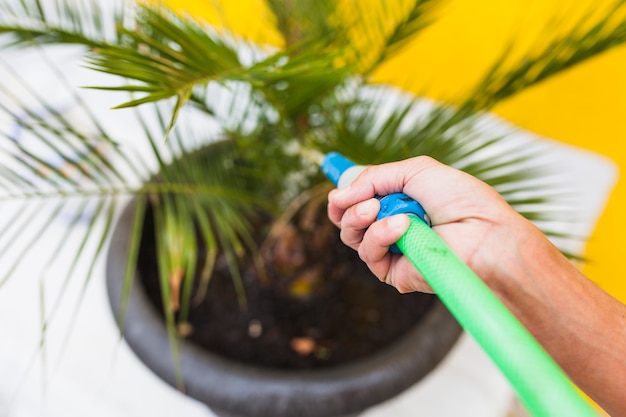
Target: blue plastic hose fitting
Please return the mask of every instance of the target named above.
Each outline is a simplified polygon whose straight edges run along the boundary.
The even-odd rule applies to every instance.
[[[326,154],[322,162],[322,171],[328,178],[332,182],[339,188],[348,186],[366,167],[357,165],[339,153],[332,152]],[[388,195],[375,197],[380,201],[380,210],[377,216],[378,220],[397,214],[411,214],[415,215],[431,227],[431,222],[429,217],[423,207],[415,200],[403,193],[393,193]],[[395,244],[389,248],[392,253],[401,253]]]

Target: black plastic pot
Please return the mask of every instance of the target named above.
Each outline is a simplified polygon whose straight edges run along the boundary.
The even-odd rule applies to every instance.
[[[323,417],[356,415],[366,409],[393,397],[413,385],[434,369],[453,346],[462,329],[438,300],[418,324],[398,341],[382,351],[365,359],[335,368],[311,371],[286,371],[250,366],[217,356],[191,343],[181,343],[180,351],[185,390],[186,394],[208,405],[211,410],[222,417]],[[175,387],[175,372],[164,323],[135,278],[128,302],[123,333],[126,341],[141,361],[164,381]],[[114,231],[108,254],[106,275],[108,292],[113,312],[117,317],[120,307],[133,210],[131,204],[123,212]]]

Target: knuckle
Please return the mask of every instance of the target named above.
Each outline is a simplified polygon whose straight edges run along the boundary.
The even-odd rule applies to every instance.
[[[415,157],[414,158],[414,162],[426,165],[436,163],[438,162],[433,158],[431,156],[425,155],[420,155]]]
[[[342,226],[340,230],[340,238],[343,243],[349,246],[350,246],[351,242],[351,240],[348,233],[346,228],[345,228],[342,223]]]
[[[357,252],[359,256],[360,259],[367,264],[370,262],[370,259],[368,254],[364,246],[362,245],[360,245],[357,250]]]

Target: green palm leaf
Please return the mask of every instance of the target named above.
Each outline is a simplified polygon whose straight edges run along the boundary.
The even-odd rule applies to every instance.
[[[428,102],[385,88],[368,86],[368,76],[419,34],[431,20],[431,10],[438,2],[423,0],[380,2],[373,13],[358,5],[353,19],[340,20],[336,2],[288,2],[298,9],[282,8],[287,3],[270,1],[287,44],[282,50],[265,50],[159,6],[118,3],[106,8],[100,2],[8,0],[0,4],[0,54],[22,50],[43,52],[40,71],[72,92],[61,102],[41,92],[7,61],[0,68],[0,206],[19,205],[0,227],[0,254],[10,249],[18,255],[0,279],[0,286],[8,280],[29,248],[64,214],[78,248],[68,268],[68,280],[76,271],[81,258],[101,254],[119,208],[133,197],[135,206],[125,293],[127,298],[147,218],[153,219],[163,298],[172,349],[176,351],[176,320],[187,319],[196,278],[201,297],[220,255],[228,266],[242,306],[246,303],[239,268],[242,258],[258,259],[256,221],[259,215],[278,217],[290,204],[325,180],[302,154],[302,149],[342,152],[360,164],[379,163],[425,154],[471,173],[495,187],[507,201],[552,236],[579,239],[549,226],[551,220],[578,221],[568,209],[570,196],[559,183],[537,183],[554,174],[540,157],[543,148],[510,139],[511,130],[490,127],[483,112],[498,102],[626,41],[626,23],[609,16],[579,27],[516,63],[503,56],[461,106]],[[120,98],[113,123],[85,97],[88,92],[71,86],[47,55],[49,45],[57,47],[80,45],[90,76],[106,74],[115,78],[94,78],[95,89],[114,91]],[[19,240],[20,230],[28,224],[31,215],[52,202],[52,206],[32,237]],[[51,258],[67,248],[68,231],[50,242]],[[41,323],[49,328],[60,297]],[[351,45],[359,33],[371,49]],[[92,273],[97,256],[93,256],[86,273]],[[89,89],[99,99],[108,94]],[[78,110],[79,117],[69,115],[67,109]],[[622,11],[622,0],[612,10]]]
[[[362,43],[366,44],[368,49],[359,51],[361,55],[361,60],[365,63],[364,74],[368,75],[380,65],[402,50],[407,44],[415,39],[417,35],[433,21],[433,10],[442,2],[435,0],[416,0],[402,1],[397,0],[374,5],[374,10],[365,7],[360,1],[355,4],[358,10],[354,24],[359,26],[358,34],[363,37]]]
[[[114,26],[126,21],[126,13],[129,3],[122,0],[112,0],[106,3],[94,1],[64,0],[43,1],[39,0],[25,0],[23,1],[8,1],[0,4],[0,34],[10,34],[8,45],[17,45],[26,47],[34,42],[40,45],[45,44],[78,44],[89,47],[94,47],[102,45],[114,35]]]
[[[14,121],[14,127],[0,130],[0,149],[5,163],[0,171],[0,202],[24,201],[24,205],[3,227],[1,245],[16,247],[22,229],[29,223],[29,215],[59,200],[55,209],[37,232],[22,244],[14,261],[0,279],[0,286],[9,279],[31,246],[45,235],[46,229],[59,220],[61,212],[73,219],[67,227],[83,233],[74,237],[80,244],[73,261],[68,268],[68,279],[72,276],[81,258],[87,257],[94,260],[88,270],[87,282],[103,246],[121,199],[126,199],[131,195],[148,196],[152,201],[167,200],[169,205],[152,204],[169,221],[166,235],[172,236],[182,232],[186,243],[192,235],[188,223],[181,223],[181,219],[206,218],[206,211],[225,217],[223,221],[211,220],[210,226],[202,229],[202,236],[215,254],[219,245],[232,248],[232,252],[241,255],[251,240],[242,216],[247,216],[255,205],[263,206],[256,198],[232,183],[239,181],[227,167],[232,159],[237,157],[237,148],[226,143],[213,145],[212,152],[199,155],[195,150],[198,146],[218,137],[199,140],[188,134],[184,139],[175,131],[170,145],[163,147],[159,139],[166,127],[160,109],[152,112],[137,112],[137,121],[143,130],[145,146],[141,151],[129,152],[129,146],[118,146],[120,142],[131,143],[138,138],[114,140],[77,94],[72,102],[83,110],[82,114],[94,128],[90,134],[75,126],[77,120],[69,118],[45,97],[32,88],[16,73],[12,73],[12,78],[0,80],[0,92],[3,96],[0,119]],[[53,253],[59,253],[66,245],[67,235],[48,241]],[[52,322],[60,301],[55,301],[42,325],[46,330]],[[11,93],[15,84],[22,84],[34,100]],[[184,156],[195,163],[172,164],[173,159]],[[195,259],[186,259],[185,269],[195,270]],[[99,230],[94,219],[106,218],[105,227]],[[75,227],[84,218],[92,219],[86,228]],[[198,197],[193,206],[187,205],[190,194]],[[95,245],[95,253],[86,255],[86,249]],[[161,175],[155,176],[155,163]],[[171,265],[181,261],[174,256]],[[178,207],[178,211],[171,211],[172,205]],[[137,228],[135,239],[142,231]],[[59,75],[51,66],[50,72]],[[80,123],[85,124],[86,120],[81,118]]]

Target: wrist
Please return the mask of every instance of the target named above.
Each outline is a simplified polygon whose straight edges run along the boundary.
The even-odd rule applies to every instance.
[[[579,310],[575,314],[572,308],[583,309],[590,304],[590,288],[593,284],[532,223],[525,220],[505,229],[497,240],[501,243],[500,256],[492,264],[490,272],[485,275],[484,281],[513,314],[527,327],[529,331],[544,342],[548,341],[552,335],[579,332],[571,327],[570,314],[579,315]]]
[[[478,264],[487,265],[484,270],[476,272],[490,288],[513,313],[524,322],[540,317],[552,304],[550,299],[552,290],[568,284],[561,282],[569,279],[578,272],[566,257],[531,223],[520,216],[518,219],[509,219],[504,227],[494,227],[491,238],[494,243],[489,251],[482,251],[482,255],[489,259],[476,260]]]

